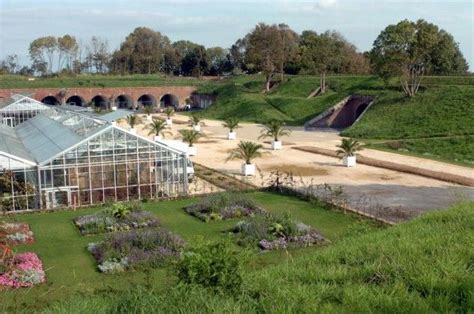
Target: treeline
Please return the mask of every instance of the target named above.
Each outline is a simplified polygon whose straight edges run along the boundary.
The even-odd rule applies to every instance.
[[[237,41],[229,48],[215,47],[207,48],[202,45],[184,40],[173,42],[164,34],[145,27],[138,27],[126,37],[117,50],[110,52],[107,41],[94,36],[87,44],[79,43],[74,36],[66,35],[59,37],[48,36],[39,38],[30,43],[29,54],[32,62],[30,67],[18,68],[16,56],[9,56],[0,63],[0,71],[7,73],[34,74],[42,75],[92,73],[135,74],[145,74],[162,73],[171,75],[196,76],[209,75],[213,76],[237,73],[264,73],[266,77],[266,89],[268,90],[274,80],[281,79],[284,74],[321,74],[321,88],[323,92],[326,86],[325,77],[326,73],[345,74],[360,74],[375,73],[386,79],[395,76],[406,77],[413,86],[404,86],[408,93],[411,88],[417,89],[417,78],[423,74],[462,74],[467,72],[468,65],[452,35],[434,25],[423,20],[415,22],[404,20],[397,24],[387,26],[374,41],[374,46],[370,51],[362,53],[351,43],[336,31],[328,31],[321,33],[306,29],[300,35],[285,24],[258,24],[248,33]]]

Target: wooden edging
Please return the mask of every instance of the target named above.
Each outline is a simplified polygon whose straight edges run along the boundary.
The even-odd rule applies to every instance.
[[[474,187],[474,178],[471,178],[453,174],[425,169],[407,165],[386,161],[385,161],[363,156],[358,156],[357,160],[359,163],[371,166],[417,175],[446,182],[459,184],[465,186]],[[324,155],[332,157],[339,158],[336,151],[322,148],[306,146],[299,147],[293,147],[293,149],[316,154]]]
[[[228,174],[218,170],[204,166],[204,165],[196,163],[194,163],[195,168],[200,168],[217,174],[221,176],[225,177],[231,181],[235,182],[238,185],[244,186],[244,190],[256,190],[259,188],[258,187],[248,182],[243,181],[236,178]],[[213,182],[209,181],[209,179],[204,176],[200,176],[196,171],[194,174],[203,180],[208,182],[216,186],[225,190],[228,190],[228,186],[227,188],[224,183],[220,185]]]

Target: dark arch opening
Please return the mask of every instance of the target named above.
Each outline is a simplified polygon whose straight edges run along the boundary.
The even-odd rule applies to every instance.
[[[132,108],[133,104],[133,102],[132,98],[128,95],[119,95],[115,100],[115,104],[118,108],[123,109],[127,109]]]
[[[49,105],[53,105],[53,106],[57,105],[61,105],[60,104],[59,100],[55,97],[53,96],[46,96],[40,101],[43,103]]]
[[[357,119],[364,111],[368,106],[368,104],[366,103],[359,105],[356,110],[355,119]]]
[[[85,105],[85,101],[84,100],[81,96],[80,96],[77,95],[69,97],[66,101],[66,103],[70,105],[80,106],[84,106]]]
[[[167,107],[171,107],[169,106],[176,108],[179,106],[179,102],[178,97],[172,94],[166,94],[162,96],[160,100],[160,107],[164,108]]]
[[[105,97],[100,95],[96,95],[96,96],[91,99],[93,100],[91,100],[94,107],[104,109],[108,109],[108,101]]]
[[[143,95],[138,98],[138,103],[144,106],[156,106],[156,100],[154,96],[147,94]]]

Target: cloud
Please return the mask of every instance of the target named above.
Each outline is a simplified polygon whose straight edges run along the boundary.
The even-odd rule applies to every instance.
[[[315,5],[316,8],[325,9],[327,9],[333,7],[337,4],[338,1],[336,0],[319,0]]]

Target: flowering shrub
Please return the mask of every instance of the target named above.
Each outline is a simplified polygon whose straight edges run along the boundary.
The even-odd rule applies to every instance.
[[[43,270],[43,266],[41,261],[35,253],[28,252],[26,253],[21,253],[17,254],[13,257],[12,264],[4,273],[0,274],[0,285],[13,288],[26,287],[30,287],[37,284],[41,283],[45,281],[45,274]]]
[[[237,243],[241,245],[247,245],[258,246],[260,249],[269,251],[270,250],[285,249],[289,247],[304,247],[320,243],[326,241],[319,231],[303,223],[292,220],[289,214],[280,216],[267,213],[268,214],[252,217],[244,221],[237,223],[230,231],[236,235]]]
[[[10,243],[11,245],[22,244],[30,244],[34,242],[33,232],[30,229],[28,224],[22,223],[2,223],[0,226],[0,243]]]
[[[83,235],[122,231],[128,231],[134,229],[158,226],[159,222],[155,216],[149,212],[140,209],[133,206],[133,204],[115,203],[111,207],[94,214],[78,217],[73,220],[75,224]]]
[[[130,232],[110,234],[105,237],[104,241],[97,243],[92,243],[88,245],[88,249],[92,254],[98,263],[98,267],[101,272],[108,273],[121,272],[129,269],[143,267],[157,267],[162,265],[171,260],[175,259],[180,256],[184,246],[184,241],[178,236],[168,231],[161,229],[152,228],[150,229],[134,230]]]
[[[208,222],[212,220],[223,220],[253,216],[264,212],[264,210],[258,207],[253,200],[244,194],[230,193],[222,193],[218,194],[214,194],[203,198],[198,202],[185,208],[187,213],[196,217],[203,221]]]

